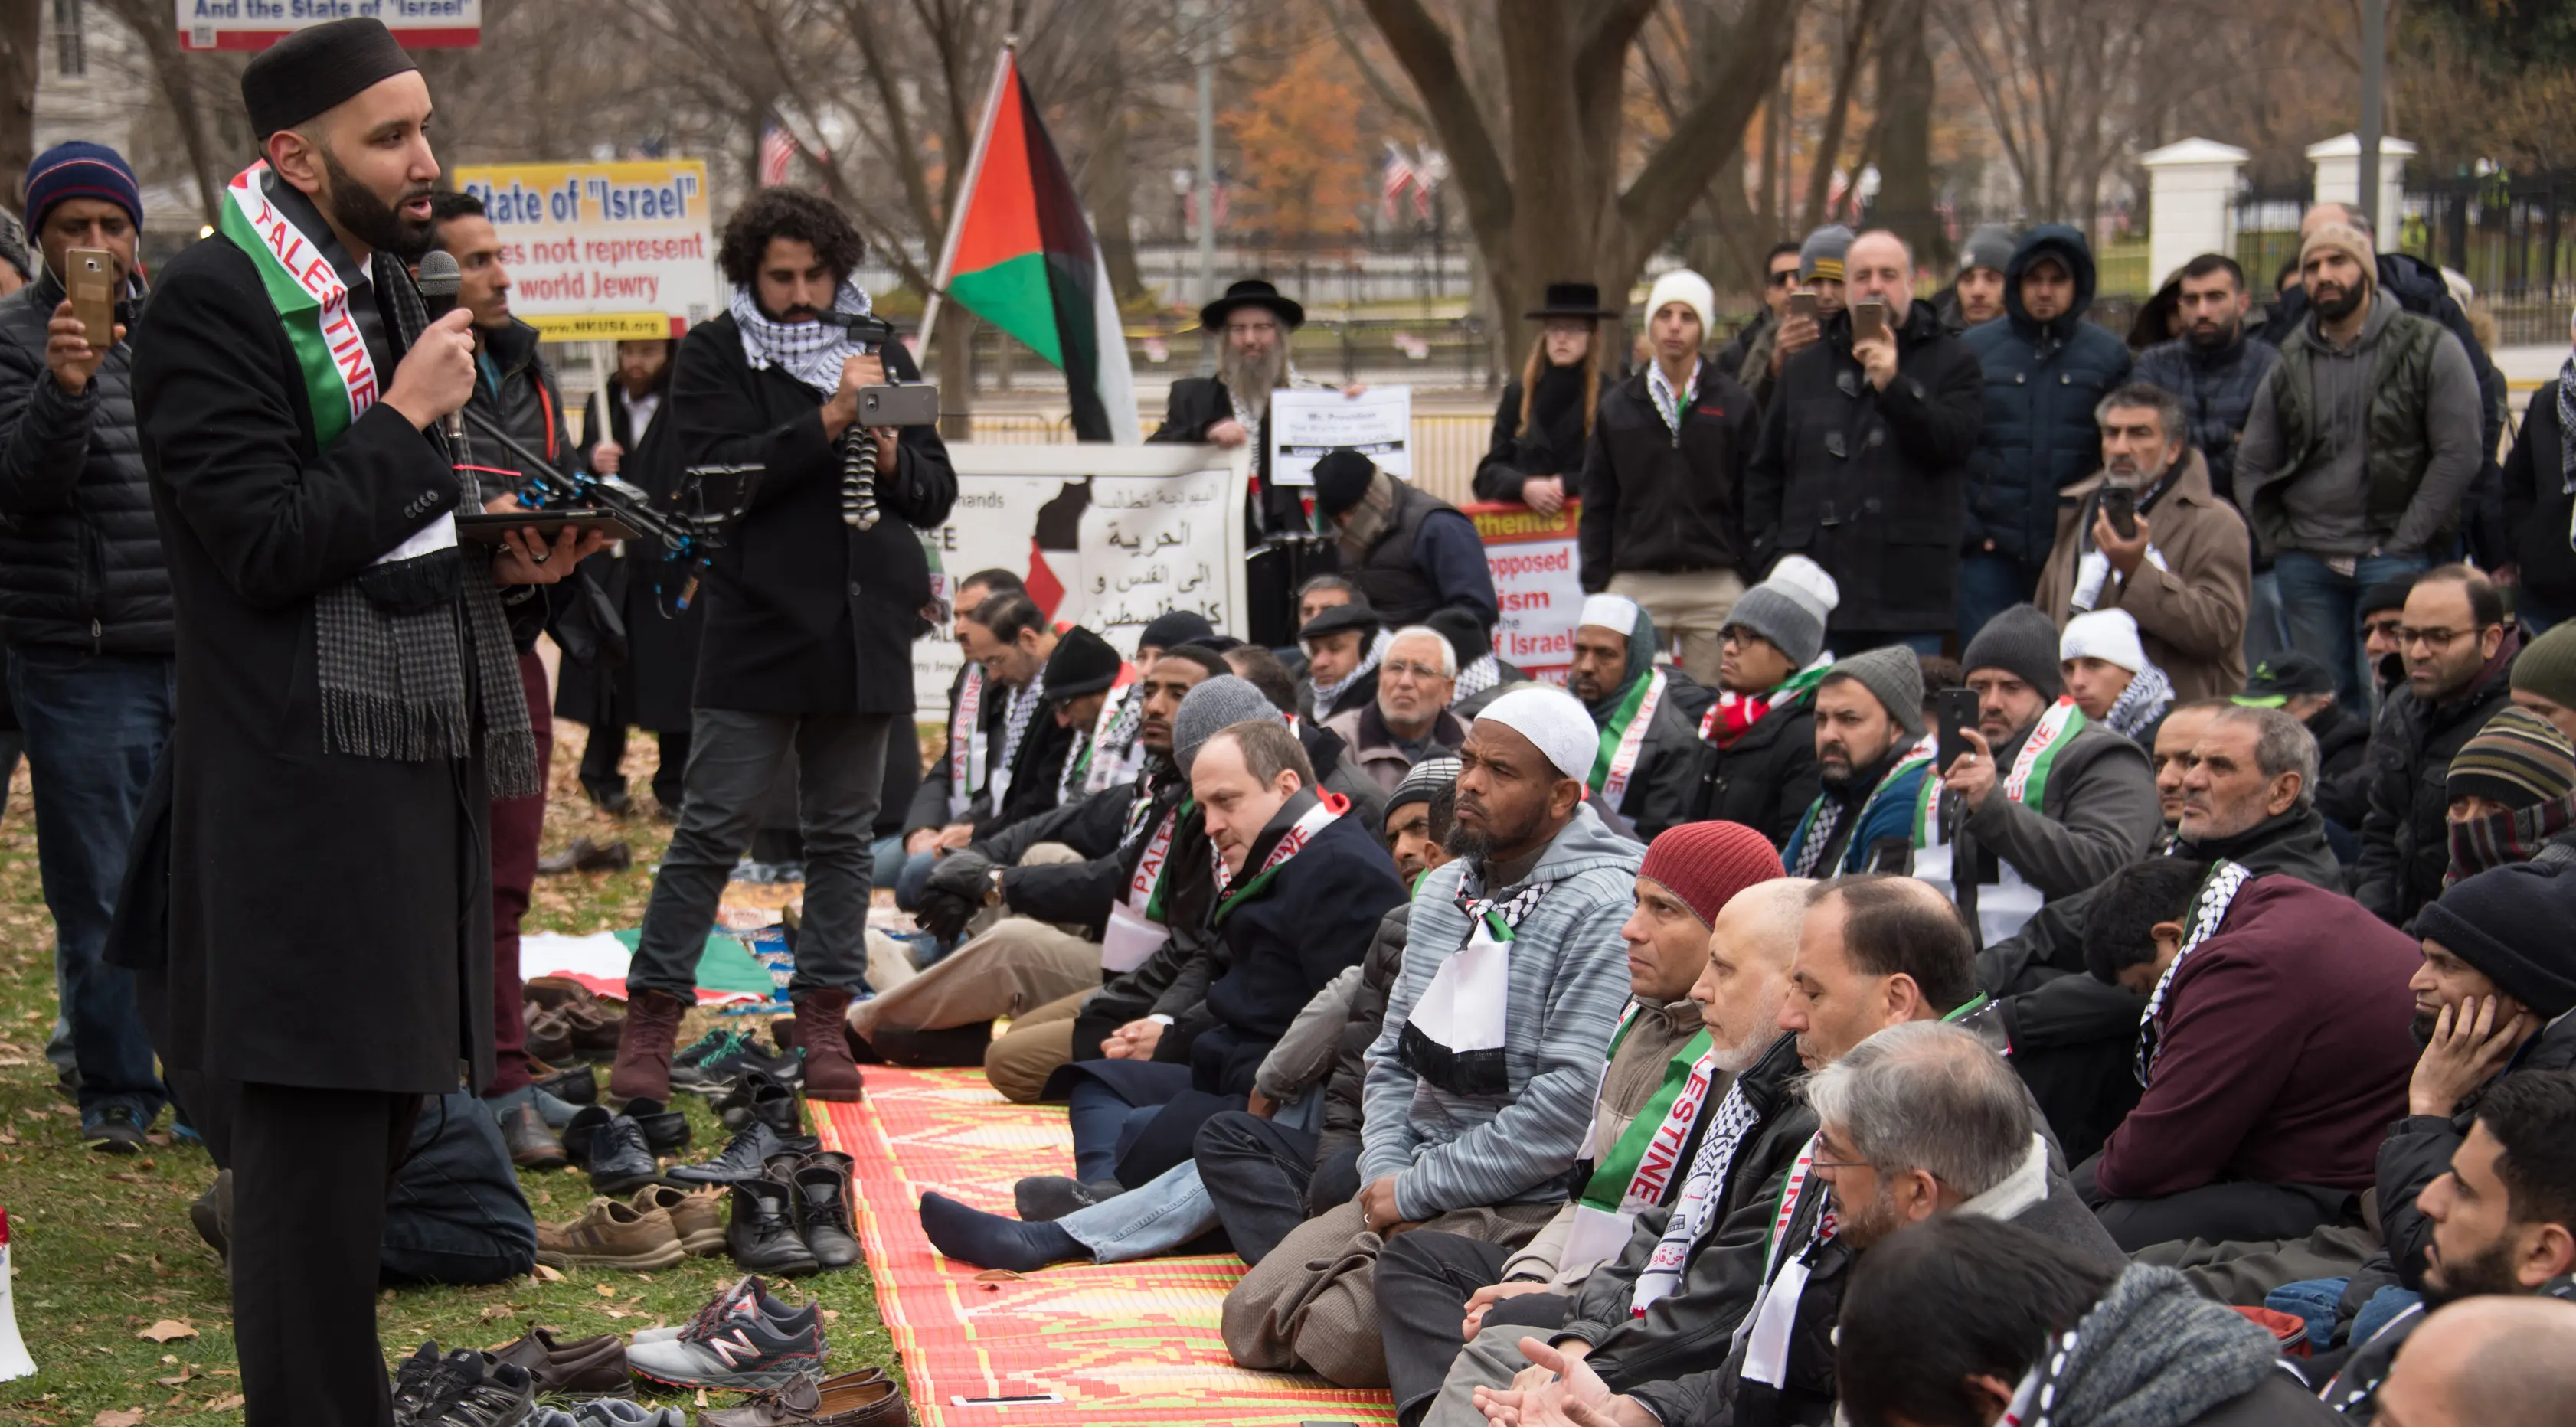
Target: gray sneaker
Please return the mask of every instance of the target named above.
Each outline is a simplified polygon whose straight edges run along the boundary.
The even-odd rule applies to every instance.
[[[825,1348],[818,1303],[792,1310],[766,1294],[758,1277],[746,1276],[712,1301],[674,1338],[633,1342],[627,1353],[630,1370],[665,1385],[742,1390],[781,1388],[799,1377],[818,1375]]]

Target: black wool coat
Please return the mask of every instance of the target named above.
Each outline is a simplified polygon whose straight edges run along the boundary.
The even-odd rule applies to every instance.
[[[1837,579],[1841,599],[1828,621],[1831,632],[1934,632],[1954,627],[1958,550],[1965,520],[1965,473],[1982,431],[1984,379],[1976,359],[1958,339],[1945,333],[1929,304],[1917,301],[1898,331],[1898,373],[1884,392],[1872,388],[1852,353],[1849,315],[1831,317],[1822,339],[1786,361],[1769,399],[1760,448],[1747,475],[1745,512],[1759,565],[1790,552],[1808,555]]]
[[[118,964],[166,971],[171,1023],[163,1061],[221,1078],[343,1090],[438,1094],[489,1078],[492,1060],[488,795],[478,762],[367,759],[324,750],[317,683],[316,594],[355,575],[459,499],[458,477],[439,448],[391,407],[378,403],[321,450],[294,354],[251,258],[226,240],[199,241],[170,262],[136,335],[135,397],[146,471],[169,565],[176,621],[179,718],[167,756],[166,781],[138,820],[137,846],[167,845],[166,884],[145,868],[130,878]],[[138,907],[166,891],[166,944]],[[391,352],[378,352],[378,381],[391,384]],[[309,207],[300,217],[308,234],[324,231]]]
[[[1230,394],[1220,377],[1184,377],[1173,382],[1168,394],[1166,415],[1161,425],[1145,439],[1152,443],[1205,443],[1209,427],[1235,417]],[[1300,497],[1301,488],[1272,485],[1269,478],[1267,447],[1268,418],[1265,413],[1259,430],[1246,433],[1253,446],[1254,489],[1247,499],[1247,516],[1255,540],[1260,530],[1309,530]]]
[[[627,541],[622,556],[605,552],[584,563],[621,616],[626,637],[626,658],[615,669],[580,671],[568,666],[559,681],[555,712],[560,717],[594,725],[615,718],[649,730],[686,732],[691,726],[694,686],[705,607],[703,592],[682,610],[675,606],[690,574],[685,567],[663,561],[658,541]],[[667,400],[639,441],[630,431],[624,406],[604,391],[594,395],[577,458],[585,468],[600,438],[614,439],[624,451],[618,476],[666,506],[676,504],[681,474]]]
[[[682,468],[704,464],[760,464],[764,469],[752,508],[733,528],[700,592],[707,608],[695,686],[695,706],[764,713],[876,713],[909,717],[914,710],[910,649],[931,596],[927,555],[913,528],[935,528],[947,519],[958,487],[943,441],[932,426],[904,428],[894,468],[875,478],[881,520],[865,532],[843,523],[841,502],[842,450],[825,436],[819,412],[825,398],[781,367],[751,368],[737,326],[728,314],[692,329],[680,347],[669,397],[655,425],[669,424]],[[881,354],[891,381],[917,381],[918,368],[898,344]]]
[[[1551,423],[1534,414],[1526,434],[1520,428],[1524,385],[1517,377],[1506,384],[1494,415],[1488,450],[1473,474],[1472,491],[1481,500],[1519,502],[1524,482],[1534,476],[1560,476],[1570,497],[1579,495],[1579,479],[1585,457],[1588,412],[1579,398],[1562,406]],[[1572,378],[1580,381],[1579,369]]]

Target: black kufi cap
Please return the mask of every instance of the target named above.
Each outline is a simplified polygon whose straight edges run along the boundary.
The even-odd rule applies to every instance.
[[[1114,686],[1123,661],[1112,646],[1091,630],[1078,626],[1064,632],[1044,667],[1043,684],[1048,700],[1066,700],[1106,690]]]
[[[240,89],[255,136],[264,143],[270,135],[312,119],[389,77],[418,69],[381,20],[355,16],[299,30],[254,58],[241,74]]]
[[[1364,498],[1378,468],[1366,456],[1353,448],[1335,447],[1319,458],[1313,468],[1313,485],[1317,511],[1328,517],[1337,515],[1354,507]]]

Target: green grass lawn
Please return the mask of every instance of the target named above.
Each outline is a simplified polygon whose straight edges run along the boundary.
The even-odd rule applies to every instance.
[[[51,922],[42,900],[27,776],[22,766],[0,817],[0,1203],[11,1217],[16,1319],[40,1370],[34,1377],[0,1384],[0,1422],[88,1427],[239,1422],[240,1402],[223,1265],[188,1225],[187,1206],[214,1175],[203,1150],[161,1142],[134,1159],[91,1154],[80,1145],[78,1116],[57,1090],[42,1047],[55,1016]],[[553,1283],[524,1279],[490,1287],[389,1289],[378,1295],[378,1329],[390,1359],[427,1340],[495,1349],[539,1324],[569,1338],[682,1322],[738,1272],[722,1255],[649,1274],[578,1270]],[[526,930],[582,933],[637,924],[668,829],[647,815],[617,820],[593,813],[572,777],[581,732],[573,727],[557,739],[544,847],[556,851],[577,835],[626,838],[636,846],[633,871],[541,879]],[[834,1371],[893,1361],[865,1267],[774,1288],[791,1302],[820,1297]],[[575,1218],[590,1199],[587,1180],[574,1170],[520,1176],[539,1222]],[[680,1097],[693,1125],[692,1160],[721,1148],[724,1132],[700,1099]],[[650,804],[640,776],[651,768],[653,740],[639,737],[630,754],[641,804]],[[165,1320],[185,1330],[163,1343],[146,1335]]]

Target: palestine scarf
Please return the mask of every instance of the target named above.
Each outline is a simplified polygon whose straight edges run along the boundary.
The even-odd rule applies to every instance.
[[[2192,920],[2176,956],[2161,975],[2142,1013],[2134,1067],[2135,1077],[2142,1088],[2150,1085],[2156,1060],[2161,1050],[2162,1018],[2171,989],[2182,966],[2192,952],[2220,930],[2235,897],[2256,875],[2240,864],[2223,859],[2213,863],[2193,901]]]
[[[748,364],[755,371],[778,366],[828,399],[838,391],[844,361],[867,350],[845,327],[823,322],[781,323],[763,315],[748,288],[736,288],[728,301],[728,311],[737,324]],[[845,281],[835,295],[834,311],[862,317],[871,313],[870,299],[862,289]]]
[[[1646,1266],[1633,1283],[1630,1310],[1633,1316],[1643,1316],[1654,1302],[1677,1289],[1691,1248],[1710,1226],[1719,1202],[1719,1190],[1745,1137],[1761,1123],[1761,1114],[1745,1095],[1742,1077],[1738,1076],[1718,1105],[1664,1228]]]
[[[1552,881],[1533,881],[1505,898],[1484,896],[1481,886],[1482,864],[1471,862],[1461,873],[1455,900],[1470,926],[1462,947],[1443,959],[1410,1013],[1396,1046],[1399,1063],[1428,1085],[1458,1097],[1489,1098],[1508,1094],[1507,1034],[1510,998],[1509,952],[1518,925],[1554,885]]]
[[[457,544],[452,512],[472,491],[461,476],[450,508],[354,577],[324,589],[315,597],[318,689],[326,751],[410,763],[474,756],[476,709],[482,713],[482,755],[488,793],[497,800],[541,793],[536,747],[509,627],[488,558],[467,558]],[[228,184],[219,231],[251,258],[296,356],[318,448],[327,452],[382,394],[377,375],[329,246],[304,231],[262,161],[241,172]],[[389,253],[378,251],[371,262],[371,286],[400,349],[408,349],[429,326],[424,303],[406,268]]]

